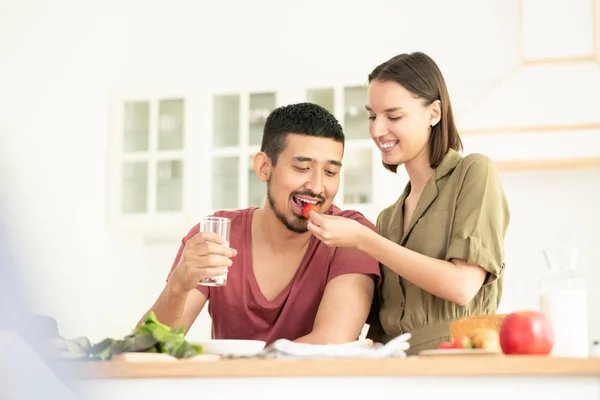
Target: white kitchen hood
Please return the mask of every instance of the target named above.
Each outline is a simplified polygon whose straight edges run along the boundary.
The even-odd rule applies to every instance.
[[[509,131],[518,132],[545,131],[600,130],[600,61],[598,48],[600,44],[600,14],[599,0],[522,0],[520,5],[521,25],[520,45],[523,50],[522,64],[482,97],[474,101],[470,107],[457,117],[460,130],[465,133],[489,133]]]

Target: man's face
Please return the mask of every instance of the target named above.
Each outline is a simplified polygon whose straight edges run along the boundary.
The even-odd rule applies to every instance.
[[[303,208],[307,202],[316,203],[324,214],[332,203],[339,189],[341,163],[343,152],[343,144],[328,138],[322,138],[296,134],[290,134],[287,138],[287,145],[279,157],[277,164],[272,170],[267,182],[267,195],[270,206],[279,220],[290,230],[297,233],[306,233],[308,220],[303,216]]]

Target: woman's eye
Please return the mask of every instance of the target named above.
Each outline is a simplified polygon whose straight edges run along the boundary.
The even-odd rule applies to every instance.
[[[368,119],[371,120],[375,120],[375,116],[369,116]]]
[[[395,121],[401,119],[401,117],[390,117],[392,116],[389,117],[387,118],[393,121]]]

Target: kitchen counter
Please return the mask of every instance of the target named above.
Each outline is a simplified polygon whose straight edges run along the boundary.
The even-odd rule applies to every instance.
[[[115,361],[105,362],[61,362],[60,370],[64,376],[70,379],[73,388],[83,400],[134,398],[169,398],[197,394],[200,398],[237,399],[255,394],[262,399],[280,399],[293,393],[324,394],[330,391],[332,396],[345,400],[356,398],[385,398],[392,392],[415,398],[430,395],[453,398],[485,400],[504,399],[508,396],[525,396],[529,399],[569,399],[577,392],[577,400],[600,399],[600,358],[571,359],[533,356],[472,355],[464,356],[412,357],[404,359],[389,359],[375,360],[357,359],[317,360],[233,359],[210,361],[154,361],[132,362]]]
[[[65,376],[78,379],[139,378],[234,378],[257,377],[326,377],[371,376],[502,376],[510,375],[545,376],[591,376],[600,378],[600,358],[577,359],[531,356],[474,356],[450,356],[410,357],[403,359],[326,359],[279,360],[273,359],[226,359],[215,361],[158,361],[124,362],[119,361],[103,362],[66,362],[62,365]]]

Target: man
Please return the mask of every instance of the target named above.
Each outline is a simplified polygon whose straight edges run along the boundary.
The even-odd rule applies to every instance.
[[[302,215],[305,203],[313,203],[320,207],[321,213],[347,216],[376,231],[376,227],[358,212],[341,210],[332,204],[339,187],[344,143],[343,129],[334,116],[322,107],[307,102],[278,108],[267,117],[260,152],[254,157],[254,169],[259,178],[267,183],[267,199],[262,207],[214,213],[231,219],[230,248],[224,247],[222,238],[212,233],[200,233],[198,224],[184,237],[163,291],[152,308],[159,320],[172,327],[183,326],[187,332],[207,302],[212,320],[212,336],[216,339],[252,339],[270,342],[283,338],[300,342],[320,344],[349,342],[357,339],[368,315],[374,292],[381,281],[378,262],[358,250],[342,248],[329,248],[307,231],[308,220]],[[222,287],[197,286],[200,280],[228,272],[227,285]]]

